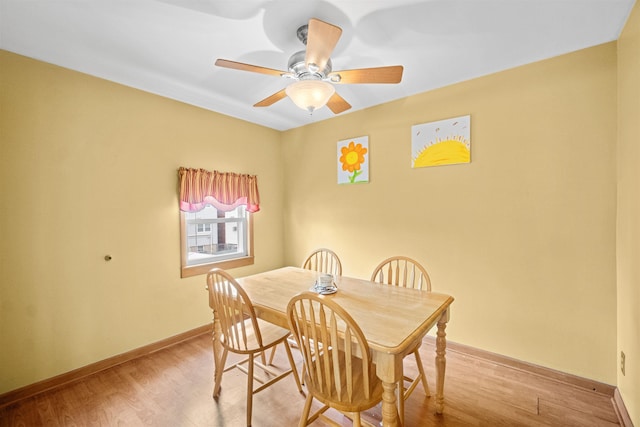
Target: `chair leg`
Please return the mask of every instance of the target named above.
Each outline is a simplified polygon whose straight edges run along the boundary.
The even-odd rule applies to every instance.
[[[274,346],[272,349],[269,359],[268,364],[269,366],[273,365],[273,362],[277,347],[278,346]]]
[[[220,366],[215,367],[214,380],[213,399],[217,399],[220,393],[221,387],[221,382],[228,353],[228,349],[224,348],[222,356],[220,360]]]
[[[297,348],[299,349],[298,345],[295,339],[291,334],[287,339],[287,343],[289,344],[289,348]],[[305,363],[303,358],[302,364],[302,368],[299,374],[299,378],[301,386],[302,385],[304,385],[304,375]],[[300,351],[302,351],[301,348]]]
[[[420,354],[418,349],[417,348],[415,352],[414,352],[419,373],[425,392],[426,396],[429,397],[431,396],[426,377],[421,359]]]
[[[302,415],[299,422],[299,427],[306,427],[308,424],[308,420],[312,403],[313,398],[311,394],[312,393],[308,393],[305,403]]]
[[[283,343],[291,366],[293,376],[299,391],[301,393],[303,392],[299,375],[298,374],[297,368],[295,364],[289,344],[285,339]]]
[[[360,427],[362,426],[361,421],[360,413],[358,412],[354,413],[353,414],[353,427]],[[401,425],[403,425],[402,423]]]
[[[247,423],[247,427],[251,427],[252,411],[253,390],[254,368],[254,355],[250,353],[248,363],[248,373],[247,378],[248,376],[247,393],[247,406],[246,411]],[[264,351],[262,354],[264,355]]]

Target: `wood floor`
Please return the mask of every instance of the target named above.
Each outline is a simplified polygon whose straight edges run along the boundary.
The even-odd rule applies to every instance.
[[[46,392],[0,409],[0,427],[37,426],[169,426],[173,427],[208,426],[243,427],[245,419],[246,376],[235,369],[224,374],[221,395],[217,404],[212,398],[212,358],[209,335],[203,335],[109,369],[58,389]],[[448,348],[445,387],[445,409],[443,415],[436,415],[432,398],[427,398],[420,386],[406,403],[406,426],[592,426],[603,427],[620,425],[610,396],[529,373]],[[296,426],[304,403],[304,396],[298,393],[291,376],[254,397],[253,427],[281,427]],[[434,347],[427,339],[421,350],[430,386],[435,389]],[[376,424],[380,419],[380,408],[376,407],[364,416]],[[286,364],[284,351],[279,349],[275,364]],[[410,374],[415,368],[409,357],[405,362]],[[349,425],[339,414],[332,414],[332,418]],[[314,426],[321,427],[325,425],[319,420]],[[294,352],[297,362],[302,359]]]

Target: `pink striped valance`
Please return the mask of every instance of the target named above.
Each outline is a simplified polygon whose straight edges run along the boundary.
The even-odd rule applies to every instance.
[[[246,205],[248,212],[259,212],[259,195],[256,176],[252,175],[232,173],[224,173],[216,171],[211,172],[203,169],[181,168],[179,170],[179,203],[181,211],[194,212],[201,210],[209,203],[217,209],[223,211],[230,211],[241,205]]]

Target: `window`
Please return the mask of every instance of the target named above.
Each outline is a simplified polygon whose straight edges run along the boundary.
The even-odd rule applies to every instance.
[[[181,212],[182,254],[182,261],[181,276],[186,277],[207,273],[211,268],[218,267],[228,269],[253,263],[252,246],[251,214],[247,211],[245,206],[241,205],[225,213],[208,204],[204,209],[197,212]]]
[[[179,202],[181,229],[181,278],[204,274],[214,267],[228,269],[254,264],[253,249],[253,229],[252,214],[260,210],[257,177],[252,175],[180,167],[178,171],[179,181]]]
[[[210,233],[211,231],[211,223],[197,223],[197,232],[200,233]]]

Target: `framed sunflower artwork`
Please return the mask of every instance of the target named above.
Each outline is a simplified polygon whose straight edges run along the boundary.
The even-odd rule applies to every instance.
[[[369,180],[369,157],[368,136],[359,137],[344,140],[337,142],[337,158],[338,184],[344,184],[367,183]]]
[[[416,168],[463,163],[470,163],[470,115],[423,124],[412,126],[412,168]]]

